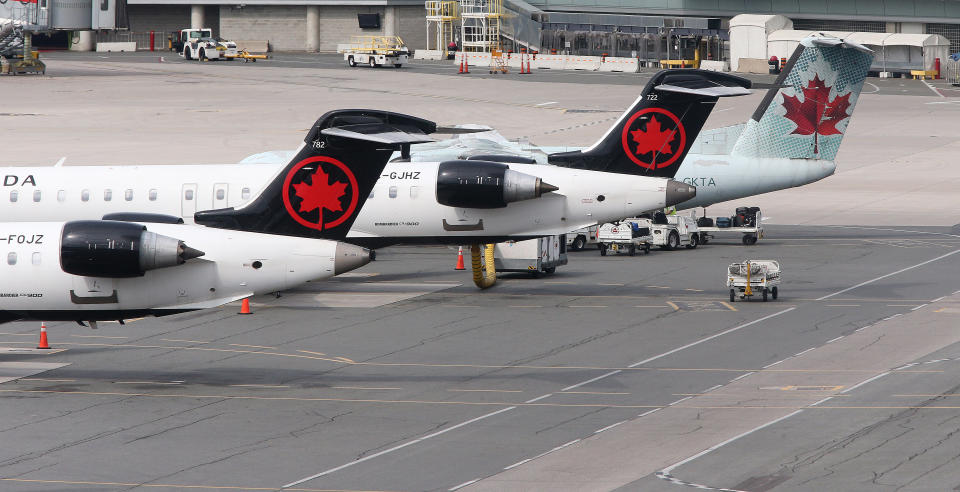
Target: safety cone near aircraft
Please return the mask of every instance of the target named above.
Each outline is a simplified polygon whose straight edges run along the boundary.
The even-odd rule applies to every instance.
[[[463,253],[463,248],[464,247],[460,246],[458,252],[458,257],[456,265],[455,270],[465,270],[465,267]]]
[[[38,344],[37,349],[51,349],[51,346],[49,345],[46,327],[44,322],[41,323],[40,339]]]
[[[249,302],[249,298],[244,298],[242,301],[241,305],[241,309],[239,313],[239,314],[244,315],[248,315],[252,314],[252,311],[251,311]]]

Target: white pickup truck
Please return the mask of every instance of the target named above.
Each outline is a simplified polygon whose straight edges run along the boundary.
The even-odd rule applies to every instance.
[[[594,225],[571,231],[566,234],[566,245],[572,250],[576,251],[584,249],[587,245],[598,244],[599,240],[598,236],[599,232],[599,225]]]
[[[616,223],[608,223],[601,226],[598,233],[600,256],[606,256],[608,251],[616,252],[626,252],[633,257],[639,249],[648,254],[651,246],[652,238],[650,232],[649,219],[626,219]]]

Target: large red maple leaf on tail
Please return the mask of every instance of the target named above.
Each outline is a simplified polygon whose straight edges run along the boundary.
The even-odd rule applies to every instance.
[[[645,130],[639,128],[630,132],[632,139],[637,145],[636,154],[640,155],[652,152],[664,154],[673,154],[670,144],[676,134],[676,130],[663,130],[661,124],[658,119],[651,114],[650,121],[647,122]]]
[[[797,96],[783,96],[783,105],[786,110],[785,117],[794,122],[798,127],[790,133],[800,135],[814,135],[814,153],[818,154],[818,135],[833,135],[843,133],[835,126],[848,117],[847,111],[850,106],[849,100],[851,93],[829,100],[831,87],[827,87],[817,74],[806,86],[801,88],[805,100],[801,102]]]
[[[343,211],[341,201],[348,183],[339,182],[329,183],[329,176],[319,167],[314,174],[310,176],[311,180],[310,185],[305,181],[293,185],[296,194],[301,200],[299,212],[310,212],[318,209],[320,216],[318,224],[323,224],[323,210],[336,211]]]

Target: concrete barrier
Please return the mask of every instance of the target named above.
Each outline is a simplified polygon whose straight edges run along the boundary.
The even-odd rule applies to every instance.
[[[136,42],[103,42],[97,43],[96,52],[120,52],[129,51],[131,52],[136,51]]]
[[[545,55],[539,54],[535,59],[531,60],[531,69],[554,69],[559,70],[564,68],[564,55]]]
[[[580,70],[598,71],[601,63],[601,57],[587,56],[581,56],[569,55],[565,61],[565,69]]]
[[[729,62],[725,61],[702,60],[700,66],[700,68],[704,70],[722,72],[730,72]]]
[[[621,72],[634,73],[638,71],[639,65],[638,60],[634,58],[614,57],[607,57],[602,60],[598,71],[609,72]]]
[[[492,56],[488,53],[458,52],[454,61],[454,65],[459,66],[462,60],[465,60],[469,66],[489,67]]]
[[[413,59],[430,60],[443,60],[443,51],[439,50],[432,50],[418,49],[414,51]]]
[[[269,50],[269,43],[265,40],[239,40],[235,42],[237,45],[238,50],[245,50],[251,53],[267,53]]]
[[[742,73],[769,74],[769,68],[768,61],[764,59],[746,58],[740,58],[738,65],[738,72]]]

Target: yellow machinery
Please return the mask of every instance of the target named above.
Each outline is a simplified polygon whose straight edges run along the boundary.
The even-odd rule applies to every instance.
[[[236,56],[225,55],[225,58],[239,59],[243,59],[245,63],[248,62],[255,62],[261,59],[267,59],[269,55],[263,54],[252,54],[245,50],[240,50]]]
[[[448,48],[450,44],[456,42],[455,30],[456,22],[459,18],[459,5],[457,0],[429,0],[425,2],[427,27],[427,50],[437,50],[442,52],[444,57],[449,56]]]
[[[471,259],[474,283],[478,288],[485,289],[491,287],[496,283],[495,256],[494,252],[495,248],[495,244],[487,244],[481,245],[475,244],[471,246]]]

